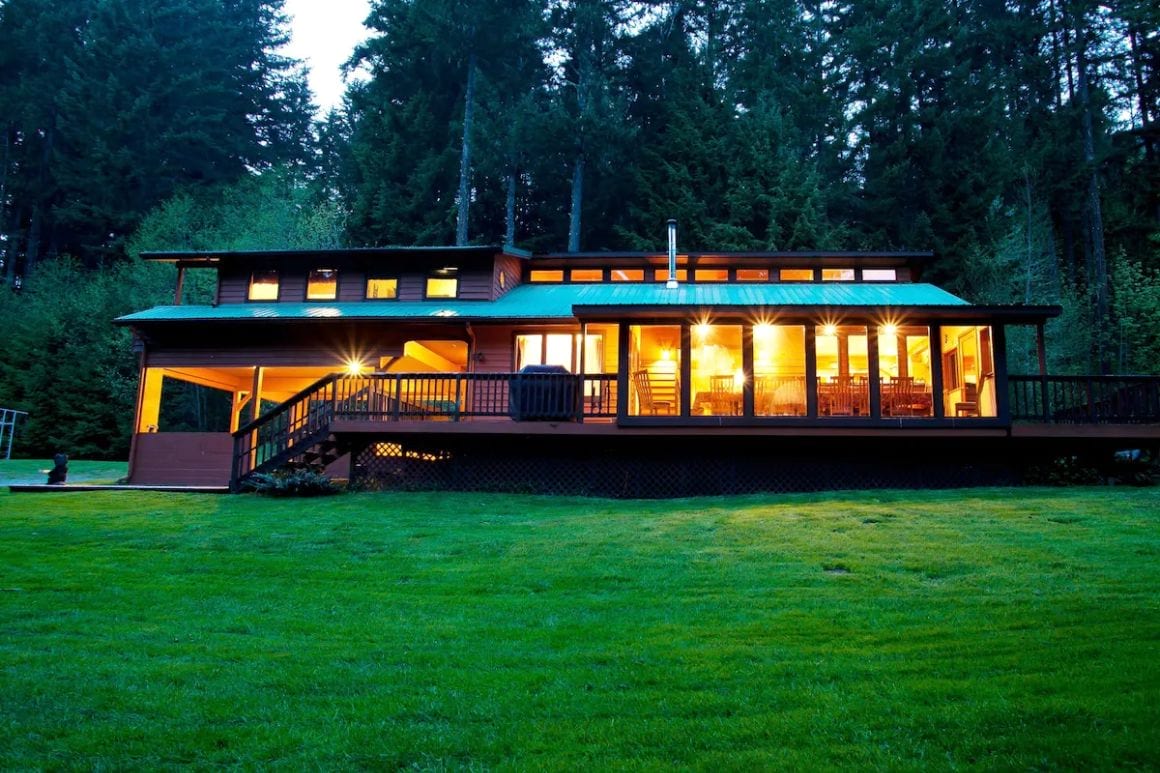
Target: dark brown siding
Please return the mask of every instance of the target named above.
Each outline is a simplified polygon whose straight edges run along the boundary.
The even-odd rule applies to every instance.
[[[498,298],[519,284],[522,280],[522,261],[518,258],[508,255],[497,255],[493,273],[493,298]],[[500,284],[501,271],[505,276],[503,288]]]
[[[476,339],[476,372],[511,372],[514,362],[512,349],[515,329],[511,325],[478,327],[474,328]]]
[[[129,479],[132,484],[171,485],[203,485],[224,486],[230,483],[233,443],[230,433],[143,433],[137,435]]]
[[[491,300],[493,291],[491,282],[492,278],[491,274],[483,271],[471,271],[469,272],[461,272],[459,280],[459,299],[468,300]]]
[[[229,274],[219,273],[218,302],[223,304],[228,303],[244,303],[247,299],[250,276],[248,272],[243,274],[234,272]]]
[[[366,288],[366,274],[361,271],[340,269],[338,277],[338,302],[348,302],[365,300]]]

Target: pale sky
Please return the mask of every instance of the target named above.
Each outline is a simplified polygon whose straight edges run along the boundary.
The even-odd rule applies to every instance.
[[[354,48],[368,36],[369,32],[362,24],[369,12],[369,0],[285,0],[284,11],[290,18],[291,40],[283,50],[286,55],[305,61],[310,70],[309,83],[321,115],[340,104],[345,87],[340,71],[341,66],[350,56]]]

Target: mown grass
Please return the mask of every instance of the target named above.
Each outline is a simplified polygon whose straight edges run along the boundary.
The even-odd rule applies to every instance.
[[[0,486],[35,484],[46,484],[48,470],[52,469],[54,465],[53,460],[37,459],[20,459],[6,460],[0,459]],[[67,483],[95,483],[110,484],[116,482],[127,474],[127,464],[123,462],[110,462],[79,460],[70,460]]]
[[[0,496],[0,768],[121,768],[219,765],[346,768],[891,768],[1152,768],[1160,766],[1160,580],[1160,491],[1123,489],[1024,489],[629,502],[494,495],[359,494],[314,501],[131,492]]]

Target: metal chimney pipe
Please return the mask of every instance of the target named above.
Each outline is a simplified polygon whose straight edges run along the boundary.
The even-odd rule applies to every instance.
[[[667,221],[668,233],[668,279],[666,283],[666,289],[678,289],[676,262],[676,232],[677,222],[674,218]]]

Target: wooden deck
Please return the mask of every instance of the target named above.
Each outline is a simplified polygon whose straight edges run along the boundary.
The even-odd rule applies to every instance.
[[[153,491],[175,493],[193,493],[222,494],[229,493],[229,486],[166,485],[78,484],[15,484],[8,486],[10,493],[70,493],[104,491]]]

